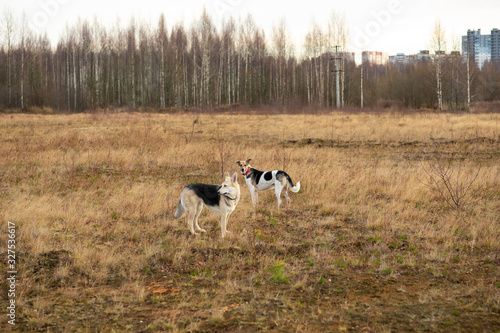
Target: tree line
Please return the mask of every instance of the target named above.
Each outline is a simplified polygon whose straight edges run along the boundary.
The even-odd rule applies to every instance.
[[[25,17],[17,21],[8,10],[4,10],[1,23],[2,41],[0,52],[0,107],[24,109],[48,107],[60,112],[77,112],[86,110],[125,107],[132,109],[152,108],[156,109],[223,108],[234,106],[308,108],[360,107],[362,99],[364,107],[380,107],[395,106],[417,108],[434,108],[443,101],[450,109],[463,109],[467,99],[467,60],[460,56],[447,56],[439,60],[439,73],[436,77],[435,60],[417,61],[406,64],[373,65],[368,63],[357,65],[342,52],[334,57],[333,46],[339,46],[340,51],[347,50],[348,34],[344,17],[333,12],[326,28],[313,24],[304,40],[301,54],[297,56],[284,19],[267,36],[250,15],[238,23],[232,18],[227,18],[218,27],[205,11],[189,28],[177,23],[169,28],[162,14],[154,26],[132,20],[124,28],[118,22],[111,28],[106,28],[97,21],[80,20],[67,28],[54,47],[46,35],[36,34],[29,30]],[[468,63],[473,101],[488,101],[500,98],[500,74],[498,66],[488,63],[480,70],[472,63]],[[436,78],[439,79],[440,94],[436,94]]]

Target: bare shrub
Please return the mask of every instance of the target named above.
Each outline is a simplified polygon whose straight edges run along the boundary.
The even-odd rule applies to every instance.
[[[198,118],[194,119],[196,120],[193,120],[191,131],[189,138],[188,139],[188,135],[184,134],[185,140],[187,145],[189,143],[193,140],[194,131],[195,133],[195,127],[197,123],[198,125]]]
[[[421,180],[422,183],[440,196],[450,208],[460,211],[471,202],[471,189],[481,170],[481,166],[471,170],[464,167],[464,158],[453,159],[453,157],[447,158],[437,157],[439,158],[421,165],[427,179]]]
[[[212,165],[218,169],[220,173],[220,178],[224,178],[226,173],[231,169],[230,167],[234,162],[233,145],[230,138],[228,141],[228,136],[224,127],[221,123],[217,123],[213,145],[211,152],[209,149],[209,156],[207,158],[212,160]]]

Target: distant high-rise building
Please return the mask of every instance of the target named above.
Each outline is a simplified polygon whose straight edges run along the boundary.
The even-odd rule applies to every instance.
[[[363,63],[367,62],[373,65],[386,65],[388,60],[388,54],[377,51],[363,51],[362,54],[362,61]]]
[[[397,53],[395,57],[395,62],[398,64],[402,64],[406,63],[406,57],[404,53]]]
[[[339,52],[339,57],[342,57],[346,60],[344,61],[355,62],[355,52]],[[335,54],[333,51],[332,56],[335,56]]]
[[[421,50],[417,55],[417,59],[420,61],[425,61],[431,59],[431,54],[430,56],[429,50]]]
[[[491,32],[491,61],[494,62],[500,62],[500,30],[498,29],[493,29]]]
[[[485,62],[490,61],[500,61],[500,31],[497,29],[493,29],[490,35],[481,35],[481,29],[476,30],[468,30],[466,36],[462,36],[462,54],[466,57],[468,56],[474,60],[480,69],[483,67]]]
[[[419,60],[418,55],[407,55],[403,53],[397,53],[396,55],[388,57],[388,62],[389,64],[400,65],[404,65],[414,63],[418,58]]]

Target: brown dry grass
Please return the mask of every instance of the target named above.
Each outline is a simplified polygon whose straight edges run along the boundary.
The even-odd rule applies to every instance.
[[[0,220],[13,222],[17,225],[19,266],[17,331],[200,331],[376,331],[499,331],[500,300],[500,129],[498,113],[469,115],[418,113],[409,115],[393,114],[258,115],[137,114],[47,115],[0,115]],[[221,172],[237,171],[235,160],[253,158],[252,166],[262,170],[282,168],[303,185],[299,193],[291,194],[292,206],[277,210],[273,191],[259,194],[260,204],[255,210],[241,175],[242,199],[229,224],[232,236],[222,241],[217,216],[208,212],[202,213],[200,225],[209,231],[204,236],[192,237],[184,220],[173,219],[181,188],[189,182],[221,183]],[[452,159],[467,175],[482,167],[470,193],[469,204],[459,212],[449,208],[441,197],[425,186],[423,165],[439,158]]]

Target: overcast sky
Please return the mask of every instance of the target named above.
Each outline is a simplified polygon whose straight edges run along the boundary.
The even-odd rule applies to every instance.
[[[168,27],[181,22],[188,28],[192,21],[199,18],[204,7],[218,27],[224,16],[233,16],[236,20],[246,17],[248,13],[252,14],[258,26],[266,31],[266,37],[271,35],[272,28],[284,17],[298,54],[305,35],[314,21],[326,29],[329,15],[334,11],[345,15],[351,38],[351,50],[357,52],[361,49],[386,52],[390,54],[401,52],[408,54],[416,53],[420,50],[429,48],[430,37],[435,21],[440,18],[449,40],[448,47],[450,51],[452,38],[456,39],[465,34],[468,29],[481,29],[482,34],[489,34],[492,28],[500,28],[500,0],[451,1],[429,0],[410,1],[406,0],[382,0],[332,1],[308,0],[304,1],[240,0],[142,0],[138,1],[72,0],[0,0],[0,12],[7,5],[18,19],[24,11],[30,27],[39,32],[47,32],[54,45],[68,24],[72,25],[79,17],[91,20],[95,19],[109,27],[116,23],[118,17],[125,27],[133,16],[137,21],[148,22],[155,26],[160,13],[164,12]]]

